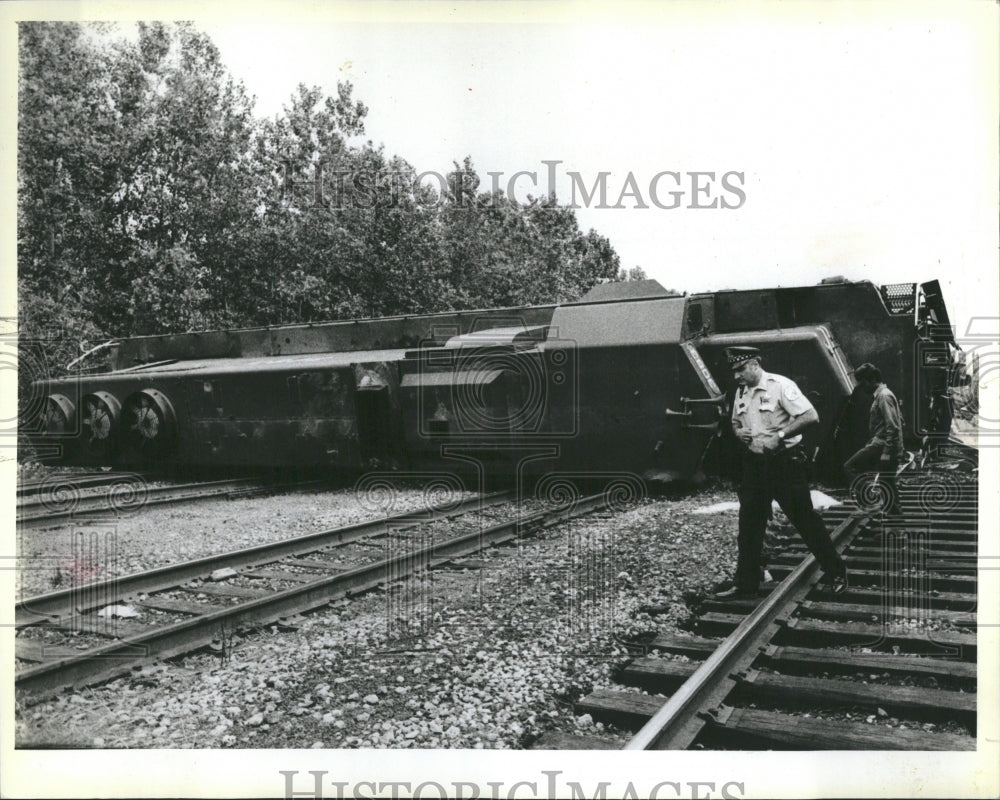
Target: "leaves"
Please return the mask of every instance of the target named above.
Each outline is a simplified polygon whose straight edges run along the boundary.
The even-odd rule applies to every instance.
[[[469,156],[440,185],[417,182],[418,171],[403,159],[361,139],[368,110],[347,82],[338,84],[335,97],[300,83],[279,116],[257,119],[245,88],[228,73],[213,42],[190,24],[139,23],[131,37],[115,25],[37,22],[20,24],[18,263],[22,331],[29,334],[61,325],[68,337],[95,339],[165,332],[552,302],[576,298],[598,281],[628,278],[606,237],[579,230],[574,213],[549,196],[520,203],[500,193],[484,192]]]

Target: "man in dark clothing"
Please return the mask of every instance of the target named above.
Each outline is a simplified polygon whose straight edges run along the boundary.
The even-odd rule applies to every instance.
[[[731,587],[715,594],[717,598],[756,597],[759,589],[760,564],[765,530],[772,500],[776,500],[822,567],[835,592],[842,592],[848,586],[846,566],[834,547],[822,520],[813,508],[807,478],[808,459],[801,445],[801,431],[819,420],[817,412],[792,379],[763,371],[760,362],[760,351],[751,347],[727,348],[727,359],[739,387],[735,395],[732,416],[733,431],[744,447],[739,495],[740,500],[737,567]]]
[[[896,475],[900,459],[903,454],[902,429],[902,416],[897,398],[882,380],[881,371],[871,363],[864,363],[855,370],[855,376],[859,384],[873,395],[869,415],[869,433],[872,439],[845,462],[844,469],[852,483],[858,475],[865,472],[877,470],[880,481],[889,495],[884,510],[887,516],[901,516]]]

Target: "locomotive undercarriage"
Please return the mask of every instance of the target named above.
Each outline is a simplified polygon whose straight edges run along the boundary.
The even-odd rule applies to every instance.
[[[951,420],[941,402],[955,373],[957,350],[937,283],[880,289],[869,283],[834,282],[811,287],[675,296],[648,281],[641,298],[602,287],[597,299],[555,306],[133,339],[116,344],[117,363],[108,372],[71,374],[33,386],[45,399],[33,429],[35,441],[56,447],[63,463],[142,467],[291,467],[343,471],[441,469],[515,476],[523,472],[628,472],[649,480],[692,479],[708,469],[723,472],[732,442],[726,421],[733,384],[723,357],[725,347],[747,343],[761,348],[765,368],[793,377],[817,408],[821,421],[805,442],[818,462],[834,471],[865,434],[864,398],[857,396],[852,369],[866,360],[876,363],[903,402],[908,445],[946,434]]]

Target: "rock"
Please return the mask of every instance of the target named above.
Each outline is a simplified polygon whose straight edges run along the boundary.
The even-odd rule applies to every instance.
[[[261,725],[264,721],[264,717],[263,713],[257,713],[246,719],[244,724],[249,726],[254,727]]]
[[[363,697],[363,702],[367,704],[375,704],[379,702],[379,697],[375,694],[370,694]]]
[[[124,605],[110,605],[103,608],[98,612],[98,616],[106,618],[138,618],[140,613],[130,606]]]
[[[228,567],[218,569],[212,572],[210,576],[210,580],[215,581],[219,581],[234,577],[238,574],[235,569]]]
[[[887,717],[888,715],[886,711],[883,708],[879,707],[877,709],[877,713],[879,717]]]

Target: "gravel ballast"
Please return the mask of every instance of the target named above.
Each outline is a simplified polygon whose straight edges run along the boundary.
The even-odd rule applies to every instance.
[[[128,510],[110,521],[81,519],[62,521],[55,525],[22,527],[18,533],[18,570],[16,588],[20,596],[31,596],[69,587],[74,581],[81,583],[135,573],[171,564],[372,519],[379,513],[394,515],[426,507],[428,497],[419,489],[397,488],[390,497],[370,498],[351,489],[283,492],[264,496],[232,499],[214,498]]]
[[[626,735],[573,714],[573,700],[597,688],[611,688],[613,670],[626,659],[625,640],[659,631],[669,632],[688,616],[684,595],[705,590],[729,575],[735,562],[736,512],[696,515],[695,509],[735,499],[733,491],[721,487],[670,499],[645,500],[627,510],[579,519],[485,553],[463,567],[434,570],[423,577],[340,602],[300,620],[295,630],[272,628],[227,636],[223,655],[198,654],[151,667],[128,677],[17,710],[17,746],[130,747],[342,748],[347,747],[524,748],[548,731],[594,735],[620,745]],[[372,514],[350,491],[293,494],[148,509],[124,522],[118,532],[118,571],[124,573],[370,518]],[[58,529],[24,532],[21,553],[28,558],[63,558]],[[393,514],[422,504],[422,494],[399,492]],[[42,576],[34,591],[51,590],[51,565]]]

